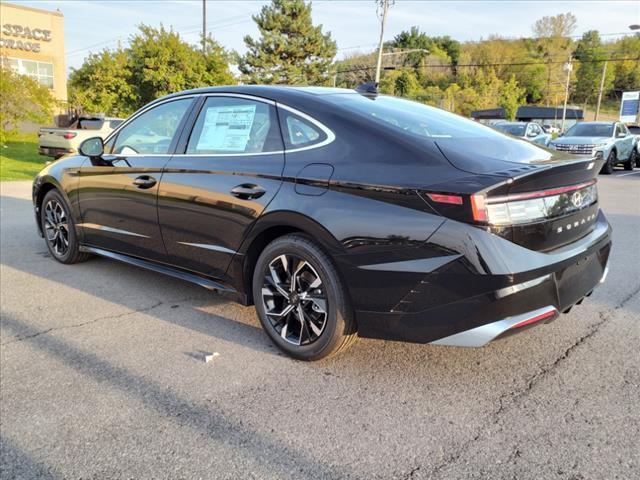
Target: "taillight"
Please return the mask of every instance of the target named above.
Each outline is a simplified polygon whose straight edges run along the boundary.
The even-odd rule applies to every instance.
[[[433,193],[428,193],[427,196],[433,201],[438,203],[442,203],[456,205],[462,205],[463,201],[462,197],[458,195],[441,194]]]
[[[77,135],[76,133],[68,132],[63,134],[63,138],[67,139],[67,140],[75,138]]]
[[[476,222],[499,226],[529,223],[570,213],[586,207],[597,201],[597,193],[596,180],[576,185],[561,187],[539,191],[514,194],[504,196],[494,197],[478,194],[471,196],[471,201],[473,217]]]

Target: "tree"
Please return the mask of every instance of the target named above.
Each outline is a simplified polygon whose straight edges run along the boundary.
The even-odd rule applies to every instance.
[[[347,88],[354,88],[364,83],[375,81],[375,72],[376,52],[368,53],[353,53],[340,60],[335,63],[336,86]]]
[[[615,62],[613,66],[614,76],[613,87],[617,90],[621,91],[638,89],[640,85],[640,62],[638,58],[640,50],[640,36],[631,36],[620,39],[611,45],[611,49],[618,53],[620,58],[627,58],[628,60]]]
[[[90,113],[106,112],[111,115],[125,117],[134,112],[139,104],[138,92],[132,80],[129,52],[121,48],[113,50],[106,49],[99,53],[89,55],[79,69],[73,69],[69,77],[69,83],[70,103],[75,107]]]
[[[501,86],[498,101],[498,105],[504,109],[506,119],[511,120],[515,119],[517,108],[523,103],[525,95],[525,89],[519,87],[515,78],[516,77],[512,75],[510,79]]]
[[[205,55],[197,48],[182,40],[178,33],[166,29],[162,26],[156,28],[140,24],[139,33],[130,38],[129,55],[132,81],[137,90],[137,107],[142,106],[156,98],[182,90],[204,86],[234,83],[233,78],[229,71],[225,51],[210,37],[206,39]]]
[[[603,61],[608,55],[604,47],[601,42],[600,37],[597,31],[592,30],[584,33],[581,39],[577,44],[574,56],[579,62],[576,74],[576,82],[572,96],[573,100],[580,103],[586,103],[596,98],[597,96],[602,77]],[[604,92],[608,91],[611,87],[613,83],[613,69],[609,68],[605,77]]]
[[[56,102],[49,89],[36,81],[24,75],[19,75],[9,68],[0,66],[0,142],[4,142],[17,132],[19,125],[23,122],[45,123],[50,121]]]
[[[195,46],[185,42],[177,33],[162,27],[156,28],[140,24],[138,33],[131,37],[127,46],[90,55],[79,69],[72,70],[69,80],[70,95],[72,103],[90,113],[102,113],[118,116],[127,116],[150,101],[164,95],[182,90],[213,85],[232,84],[236,82],[228,67],[228,53],[210,37],[205,40],[206,47],[204,56],[200,46]]]
[[[247,47],[247,52],[239,64],[239,69],[244,75],[243,80],[248,83],[321,85],[330,84],[331,80],[330,66],[337,51],[336,43],[332,39],[330,33],[323,33],[321,25],[313,26],[311,14],[311,5],[301,0],[272,0],[271,4],[264,6],[259,14],[252,17],[259,29],[261,37],[256,40],[247,35],[243,38]]]

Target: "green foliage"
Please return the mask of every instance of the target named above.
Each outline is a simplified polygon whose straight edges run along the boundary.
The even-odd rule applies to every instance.
[[[377,57],[374,51],[369,53],[354,53],[335,63],[336,86],[344,88],[353,88],[365,83],[375,81],[375,66]]]
[[[252,17],[260,30],[260,39],[255,39],[245,35],[244,40],[248,50],[240,62],[239,69],[244,75],[243,79],[246,83],[320,85],[327,85],[331,83],[330,67],[337,50],[336,44],[329,33],[323,34],[321,25],[313,26],[311,14],[311,3],[306,3],[302,0],[272,0],[271,4],[264,6],[259,14]]]
[[[199,87],[236,83],[228,67],[228,53],[216,42],[208,36],[204,55],[200,45],[194,46],[182,40],[178,33],[166,29],[162,26],[156,28],[141,24],[138,33],[132,36],[127,47],[104,51],[89,56],[80,68],[72,71],[69,80],[70,95],[72,103],[90,113],[104,113],[115,116],[127,116],[150,101],[173,92]]]
[[[104,112],[115,117],[125,117],[134,112],[138,103],[138,93],[136,87],[132,82],[131,68],[129,53],[121,48],[114,50],[104,50],[99,53],[89,55],[79,69],[72,70],[69,79],[69,97],[72,105],[80,108],[89,113],[95,113]]]
[[[634,90],[640,88],[640,63],[637,59],[640,55],[640,36],[629,36],[619,40],[611,46],[611,49],[617,52],[620,58],[632,58],[629,60],[615,62],[612,69],[614,73],[613,88],[624,91],[627,90]],[[632,60],[635,56],[636,60]]]
[[[504,109],[506,119],[514,121],[517,109],[523,102],[525,94],[525,89],[518,86],[515,76],[512,75],[510,79],[501,86],[498,99],[498,105]]]
[[[16,134],[19,126],[23,122],[46,123],[51,120],[56,103],[48,88],[27,76],[16,74],[9,68],[2,66],[0,70],[0,142],[3,143]]]
[[[575,102],[584,103],[597,97],[598,92],[601,81],[603,68],[603,59],[607,58],[608,54],[601,42],[600,37],[597,31],[589,31],[584,33],[574,53],[574,58],[579,61],[576,73],[576,82],[572,94],[572,98]],[[604,90],[609,90],[613,83],[613,68],[608,68],[605,77]]]

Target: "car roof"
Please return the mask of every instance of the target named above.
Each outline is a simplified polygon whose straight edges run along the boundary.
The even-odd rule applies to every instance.
[[[613,125],[617,123],[616,121],[586,121],[588,122],[582,121],[584,122],[578,122],[575,124],[579,124],[598,125]]]
[[[235,86],[227,86],[205,87],[183,91],[168,95],[154,101],[165,100],[169,98],[198,94],[217,93],[245,94],[281,102],[294,101],[306,98],[320,97],[325,95],[346,94],[359,94],[354,90],[341,88],[323,87],[295,86],[265,85],[237,85]]]

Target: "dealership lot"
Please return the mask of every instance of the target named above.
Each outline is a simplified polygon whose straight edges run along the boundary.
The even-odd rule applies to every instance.
[[[289,478],[632,478],[640,469],[640,417],[640,247],[640,171],[617,170],[613,176],[599,176],[601,204],[615,230],[610,276],[594,295],[555,322],[476,350],[361,340],[341,356],[315,363],[296,362],[280,354],[261,331],[253,308],[242,307],[198,287],[104,259],[95,259],[77,266],[64,266],[50,259],[44,241],[36,235],[28,183],[2,183],[1,277],[2,307],[0,366],[1,478]],[[209,364],[203,361],[205,353],[220,353]]]

